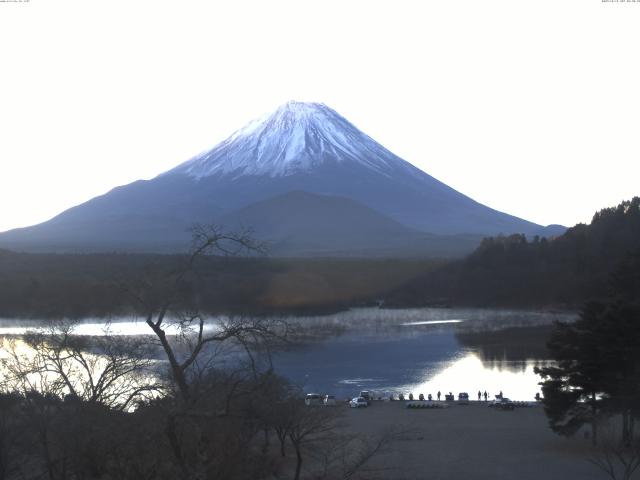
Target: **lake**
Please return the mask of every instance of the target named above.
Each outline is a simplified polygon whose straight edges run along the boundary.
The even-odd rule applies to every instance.
[[[533,400],[539,389],[539,378],[534,372],[534,367],[549,362],[543,343],[554,320],[571,321],[576,317],[572,314],[507,310],[440,308],[401,309],[358,308],[336,314],[312,317],[292,317],[288,319],[314,334],[305,342],[274,353],[272,358],[276,371],[298,385],[306,392],[329,393],[341,398],[353,397],[361,390],[371,390],[380,395],[391,393],[425,394],[468,392],[474,400],[478,391],[487,391],[490,397],[502,391],[505,396],[517,400]],[[118,319],[110,322],[109,333],[116,335],[140,335],[149,333],[148,327],[141,321]],[[38,325],[37,321],[18,321],[6,319],[0,321],[0,335],[18,335]],[[75,333],[85,335],[101,335],[104,331],[104,320],[88,319],[77,326]]]
[[[305,392],[330,393],[340,398],[351,398],[361,390],[372,390],[378,394],[427,394],[468,392],[472,399],[477,398],[477,391],[487,391],[491,399],[501,391],[505,396],[517,400],[533,400],[539,389],[540,378],[534,373],[534,367],[549,363],[544,343],[554,321],[573,321],[575,315],[498,310],[456,309],[438,309],[426,308],[390,310],[356,309],[327,317],[305,320],[312,324],[326,325],[331,324],[343,327],[331,336],[288,351],[274,354],[275,369],[302,387]]]

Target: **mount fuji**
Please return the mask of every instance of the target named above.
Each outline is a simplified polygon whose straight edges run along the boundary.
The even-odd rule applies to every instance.
[[[215,223],[229,228],[252,227],[257,236],[271,244],[273,253],[281,255],[422,255],[451,256],[470,251],[482,236],[517,233],[546,236],[562,233],[563,226],[544,227],[487,207],[456,191],[389,151],[324,104],[289,102],[270,114],[250,123],[213,148],[148,181],[136,181],[76,206],[41,224],[0,234],[0,246],[28,251],[118,251],[167,252],[183,250],[189,240],[188,228],[195,223]]]

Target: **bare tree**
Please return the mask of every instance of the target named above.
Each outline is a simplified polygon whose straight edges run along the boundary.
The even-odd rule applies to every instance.
[[[338,433],[331,435],[320,444],[315,447],[312,452],[318,463],[317,479],[350,480],[358,478],[369,478],[374,473],[379,473],[387,468],[381,467],[371,467],[370,463],[372,459],[381,453],[389,445],[403,435],[410,433],[409,429],[392,428],[382,434],[369,437],[361,434],[352,434]]]
[[[262,428],[265,433],[265,446],[268,442],[268,433],[263,429],[264,422],[247,417],[247,411],[240,413],[245,423],[241,433],[228,437],[227,442],[221,443],[216,439],[233,422],[231,408],[241,398],[247,398],[263,386],[254,353],[266,346],[286,339],[289,329],[287,323],[276,319],[235,316],[211,319],[199,308],[198,297],[202,292],[203,279],[198,266],[212,257],[264,254],[264,246],[253,239],[249,231],[230,233],[215,226],[199,226],[193,228],[193,242],[190,254],[166,275],[157,275],[136,285],[126,284],[122,285],[145,313],[145,322],[153,333],[157,344],[164,353],[175,390],[174,400],[167,412],[165,435],[184,478],[198,478],[206,474],[210,476],[229,474],[229,461],[221,462],[220,457],[241,458],[256,433]],[[226,365],[225,375],[210,375],[216,371],[215,353],[224,347],[242,352],[248,361],[250,378],[245,375],[246,369],[238,360],[235,366]]]
[[[294,480],[299,480],[301,473],[303,461],[303,448],[312,443],[319,442],[327,437],[335,431],[336,426],[335,422],[339,411],[331,409],[307,407],[300,399],[295,406],[292,406],[290,423],[288,429],[288,436],[296,454],[296,464]]]
[[[600,440],[598,445],[589,456],[588,461],[604,472],[607,476],[613,480],[630,480],[633,476],[640,466],[640,437],[636,436],[622,438],[619,430],[617,429],[609,421],[600,425]]]
[[[183,263],[164,278],[156,281],[155,285],[151,282],[147,282],[135,289],[128,285],[123,285],[126,289],[146,312],[145,321],[157,339],[168,361],[171,373],[181,399],[187,406],[192,400],[189,382],[189,372],[206,348],[213,344],[219,344],[231,340],[242,346],[253,362],[249,346],[265,341],[285,338],[288,330],[286,323],[278,320],[259,318],[234,317],[210,321],[187,296],[193,294],[192,286],[199,281],[196,267],[198,260],[210,255],[223,256],[235,256],[243,254],[264,254],[264,245],[254,240],[249,231],[230,233],[211,225],[197,225],[192,229],[193,239],[191,252]]]
[[[107,326],[100,335],[93,337],[75,335],[75,324],[67,322],[51,322],[46,329],[28,332],[23,338],[25,348],[17,348],[15,340],[5,344],[6,357],[1,362],[6,380],[13,391],[35,391],[60,397],[70,395],[89,402],[99,403],[118,410],[127,410],[137,402],[148,399],[162,392],[165,387],[154,378],[152,354],[146,341],[138,337],[111,335]]]

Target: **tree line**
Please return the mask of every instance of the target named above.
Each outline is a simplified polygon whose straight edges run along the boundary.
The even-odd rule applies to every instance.
[[[590,460],[612,478],[630,479],[640,466],[640,433],[636,425],[640,417],[640,319],[640,254],[629,255],[610,277],[608,293],[605,298],[586,302],[582,308],[579,319],[572,323],[557,323],[551,333],[547,346],[555,364],[535,369],[542,378],[543,403],[552,431],[569,437],[589,425],[595,450]]]
[[[372,304],[389,290],[442,262],[425,259],[354,259],[272,258],[268,256],[237,257],[227,256],[209,256],[201,258],[196,267],[199,273],[198,282],[194,283],[193,305],[207,313],[239,314],[322,313],[340,310],[356,305]],[[140,307],[121,287],[126,284],[158,281],[166,272],[180,267],[188,255],[121,254],[117,253],[93,254],[38,254],[20,253],[0,250],[0,318],[78,318],[144,314]]]
[[[578,224],[559,237],[550,239],[535,237],[530,239],[520,234],[485,238],[476,251],[467,257],[438,267],[408,282],[388,295],[387,304],[396,306],[437,305],[454,305],[577,308],[588,299],[606,299],[610,293],[609,276],[620,266],[630,262],[633,257],[640,254],[640,196],[613,207],[596,212],[590,225]]]

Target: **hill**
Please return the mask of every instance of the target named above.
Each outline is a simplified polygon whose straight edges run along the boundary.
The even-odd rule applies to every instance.
[[[275,256],[311,256],[408,257],[413,256],[454,257],[470,252],[479,244],[481,237],[476,235],[433,235],[412,229],[353,200],[342,197],[321,195],[300,191],[292,191],[247,206],[221,217],[218,221],[234,230],[249,227],[255,235],[267,242],[269,254]]]
[[[452,262],[410,281],[389,295],[386,303],[393,305],[424,305],[432,303],[483,306],[540,306],[573,308],[587,300],[607,297],[612,274],[627,275],[629,279],[624,281],[627,285],[637,281],[640,255],[640,196],[611,208],[606,208],[596,213],[590,225],[578,224],[555,239],[535,238],[529,240],[523,235],[502,236],[486,238],[472,254],[463,259]]]

